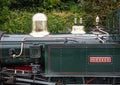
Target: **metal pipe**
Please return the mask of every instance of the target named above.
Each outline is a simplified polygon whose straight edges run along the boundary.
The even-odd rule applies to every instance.
[[[29,79],[17,78],[16,77],[16,81],[18,81],[30,83],[32,83],[42,84],[49,85],[55,85],[57,83],[52,82],[48,82],[36,80]]]

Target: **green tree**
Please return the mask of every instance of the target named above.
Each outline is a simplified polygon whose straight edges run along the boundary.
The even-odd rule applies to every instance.
[[[72,26],[74,18],[75,17],[80,18],[78,17],[83,17],[83,23],[87,29],[87,31],[89,27],[95,27],[95,19],[97,15],[100,17],[100,23],[101,25],[105,25],[105,23],[106,15],[116,9],[120,7],[120,1],[118,0],[0,0],[0,26],[1,30],[4,30],[9,33],[29,33],[31,28],[31,23],[32,15],[39,12],[47,14],[49,19],[48,23],[49,29],[52,33],[59,33],[66,32],[65,28],[66,29],[68,26],[69,28]],[[59,28],[59,29],[56,28],[60,27]]]
[[[6,22],[8,14],[9,14],[9,10],[8,6],[10,5],[10,1],[8,0],[0,0],[0,25],[4,23],[5,22]]]
[[[102,22],[99,22],[103,25],[105,25],[105,19],[107,14],[120,7],[120,1],[118,0],[81,0],[81,2],[80,2],[82,10],[84,10],[85,14],[84,16],[85,16],[88,21],[86,21],[86,25],[88,26],[95,25],[95,19],[97,15],[99,16],[101,20],[100,21]]]

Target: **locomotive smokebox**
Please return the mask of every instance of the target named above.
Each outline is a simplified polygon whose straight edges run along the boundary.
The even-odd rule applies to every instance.
[[[32,32],[29,34],[32,35],[34,37],[42,37],[48,35],[49,33],[47,30],[47,18],[45,14],[41,13],[38,13],[34,15],[32,19]]]

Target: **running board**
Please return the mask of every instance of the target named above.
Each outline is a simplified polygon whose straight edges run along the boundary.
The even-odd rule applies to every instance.
[[[52,85],[56,85],[56,83],[49,82],[37,80],[28,79],[20,78],[16,78],[16,81],[21,82],[32,83],[39,84]]]

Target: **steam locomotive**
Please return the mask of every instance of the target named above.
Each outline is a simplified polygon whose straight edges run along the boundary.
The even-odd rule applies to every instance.
[[[120,52],[120,42],[119,40],[120,36],[117,34],[110,34],[104,31],[97,26],[97,28],[98,32],[93,32],[93,34],[85,34],[85,31],[83,30],[83,26],[73,25],[71,34],[50,34],[47,30],[47,18],[44,14],[40,13],[33,15],[33,29],[31,33],[27,35],[28,34],[6,34],[2,32],[0,32],[0,67],[1,65],[0,74],[0,81],[1,85],[11,84],[20,85],[27,85],[25,84],[34,85],[64,85],[93,84],[120,84]],[[99,22],[99,18],[97,18],[96,22]]]

